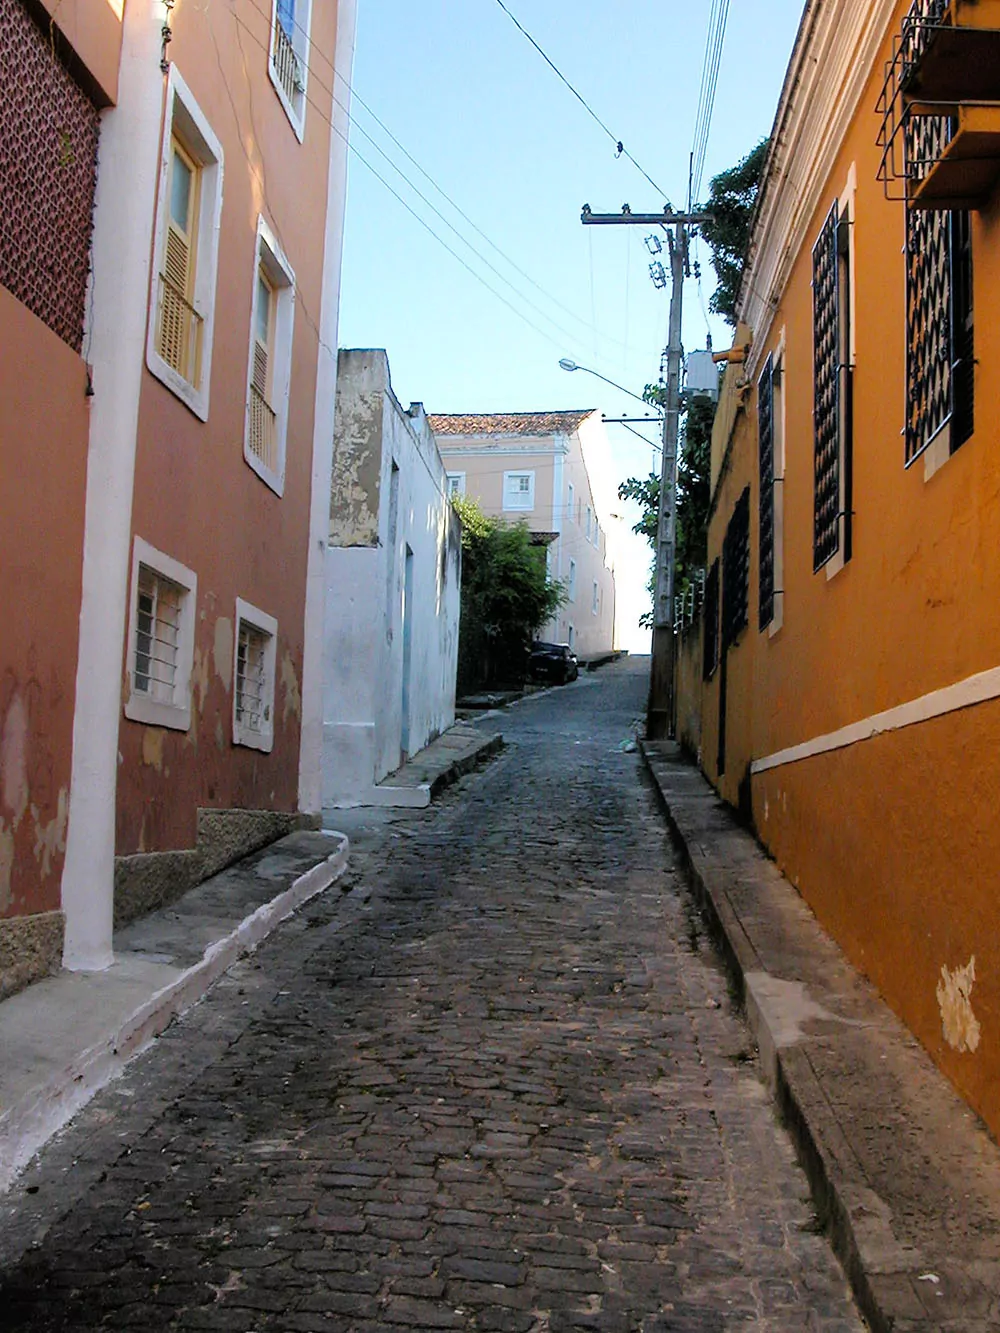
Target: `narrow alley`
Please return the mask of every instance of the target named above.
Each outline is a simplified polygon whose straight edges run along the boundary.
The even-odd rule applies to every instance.
[[[496,761],[456,785],[431,808],[352,828],[351,871],[233,970],[55,1139],[0,1205],[0,1327],[37,1333],[102,1329],[266,1330],[565,1329],[848,1333],[863,1327],[811,1204],[807,1184],[760,1079],[746,1027],[730,1003],[725,977],[701,931],[639,756],[621,747],[644,708],[649,660],[619,663],[512,709],[502,719],[506,748]]]

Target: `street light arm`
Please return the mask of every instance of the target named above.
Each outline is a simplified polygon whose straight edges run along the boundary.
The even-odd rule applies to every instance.
[[[560,367],[567,372],[581,370],[601,380],[647,406],[656,406],[648,403],[645,399],[605,376],[587,367],[579,365],[564,357],[559,363]]]

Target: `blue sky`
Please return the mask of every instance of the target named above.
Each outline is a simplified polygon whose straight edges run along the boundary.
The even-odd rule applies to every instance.
[[[589,407],[620,415],[639,406],[593,377],[560,371],[557,360],[565,355],[636,391],[656,379],[666,332],[668,293],[652,287],[642,229],[582,227],[578,217],[585,202],[596,211],[660,211],[667,199],[679,208],[685,201],[710,4],[658,0],[505,0],[511,10],[661,189],[659,194],[603,133],[493,0],[360,0],[353,88],[427,174],[405,157],[356,99],[353,108],[340,338],[341,346],[387,348],[396,394],[404,404],[420,399],[430,411],[509,411]],[[801,10],[801,0],[732,0],[701,194],[714,173],[735,163],[769,132]],[[648,546],[625,543],[616,569],[621,603],[634,621],[643,602]],[[617,477],[649,472],[654,453],[621,427],[608,427]],[[695,280],[685,290],[685,342],[688,350],[705,344],[706,326]],[[365,158],[503,301],[456,261],[367,169]],[[471,249],[414,193],[414,184],[475,248]],[[706,249],[702,248],[704,302],[715,285]],[[490,240],[477,233],[434,188],[428,175]],[[727,329],[712,318],[715,345],[725,346]],[[397,174],[362,130],[399,166],[412,185]],[[626,646],[642,647],[642,637],[626,629]]]

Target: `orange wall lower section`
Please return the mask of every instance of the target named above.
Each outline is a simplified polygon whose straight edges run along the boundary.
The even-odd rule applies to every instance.
[[[992,701],[754,776],[754,816],[760,836],[780,866],[851,959],[873,982],[995,1134],[1000,1136],[1000,935],[997,931],[997,867],[1000,862],[1000,701]],[[959,1052],[945,1039],[941,999],[943,966],[951,975],[976,959],[970,1005],[981,1030],[976,1050]]]
[[[0,917],[58,909],[67,822],[82,572],[82,555],[89,420],[85,367],[79,356],[4,289],[0,287],[2,441],[0,445],[0,655]]]

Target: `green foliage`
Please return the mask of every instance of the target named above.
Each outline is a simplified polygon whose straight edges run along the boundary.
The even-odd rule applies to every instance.
[[[678,460],[677,499],[677,525],[675,555],[675,586],[678,594],[683,593],[699,571],[705,568],[707,552],[707,532],[710,497],[711,436],[715,407],[709,398],[696,398],[691,401],[684,420]],[[653,472],[645,478],[629,478],[618,487],[619,499],[637,501],[643,512],[632,530],[646,538],[654,549],[657,541],[660,480]],[[652,622],[652,615],[645,615],[640,623],[648,628]],[[650,592],[655,595],[650,574]]]
[[[526,657],[531,639],[566,600],[565,588],[547,576],[545,546],[534,545],[526,523],[509,524],[484,514],[475,501],[467,497],[454,497],[452,502],[462,522],[463,565],[462,570],[460,645],[460,693],[502,680],[513,682],[523,679]]]
[[[761,182],[769,141],[765,139],[734,167],[717,175],[711,181],[709,198],[703,209],[713,214],[713,221],[701,224],[700,232],[710,247],[718,285],[710,301],[710,308],[734,326],[737,321],[736,305],[739,294],[750,236],[751,222]]]

